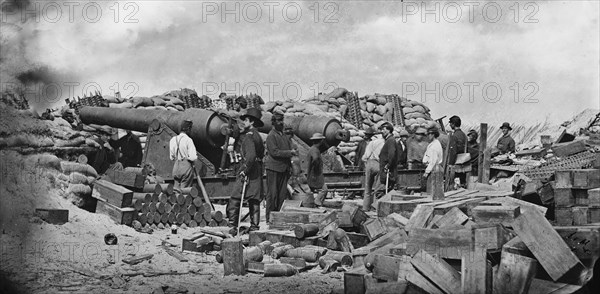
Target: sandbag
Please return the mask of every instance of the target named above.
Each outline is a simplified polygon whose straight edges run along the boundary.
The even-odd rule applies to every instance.
[[[383,96],[378,96],[377,99],[377,104],[380,105],[385,105],[387,103],[387,99]]]
[[[361,100],[360,99],[359,104],[361,111],[366,111],[367,109],[367,102],[365,100]]]
[[[86,143],[86,142],[85,138],[81,137],[79,137],[69,140],[56,140],[54,146],[59,147],[76,147]]]
[[[292,108],[294,105],[294,103],[290,102],[284,102],[282,106],[283,107],[287,109]]]
[[[338,104],[342,105],[347,103],[346,99],[344,98],[337,98],[337,100]]]
[[[92,192],[92,188],[88,185],[80,184],[69,184],[69,186],[66,193],[70,193],[80,197],[91,196]]]
[[[153,105],[156,106],[164,106],[166,105],[166,101],[160,98],[156,97],[151,97],[153,98],[149,98],[153,101]]]
[[[371,102],[367,102],[367,112],[371,113],[375,110],[376,106],[377,105]]]
[[[276,103],[271,101],[272,102],[267,102],[264,106],[264,110],[268,112],[272,112],[274,107],[278,105]]]
[[[348,91],[347,89],[343,88],[336,88],[338,89],[334,89],[331,93],[327,94],[327,98],[337,98],[344,97],[344,96]]]
[[[183,106],[181,105],[177,105],[179,104],[175,105],[175,109],[177,109],[179,111],[183,111],[185,110]]]
[[[42,154],[38,154],[32,155],[29,158],[35,162],[35,165],[50,168],[57,170],[60,170],[60,164],[61,160],[56,156],[52,154],[46,153]]]
[[[347,112],[348,108],[347,109],[347,105],[341,105],[339,109],[339,113],[343,116],[345,116]]]
[[[78,172],[85,175],[86,176],[90,176],[95,178],[99,177],[95,169],[91,166],[87,164],[83,164],[75,162],[65,161],[60,162],[61,171],[66,174],[69,175],[73,172]]]
[[[318,108],[323,112],[327,112],[329,108],[329,105],[325,104],[321,105],[317,105]]]
[[[403,107],[403,112],[405,115],[416,112],[414,109],[415,108],[409,107]]]
[[[351,137],[349,141],[352,142],[359,142],[363,140],[363,138],[359,136],[355,136]]]
[[[132,102],[133,107],[140,107],[153,106],[154,104],[153,100],[147,97],[134,97],[130,99],[131,104]]]
[[[374,103],[372,104],[377,104],[377,97],[374,95],[367,95],[366,98],[367,102]]]
[[[377,123],[378,122],[384,119],[383,118],[383,117],[375,113],[374,115],[373,113],[373,121]]]
[[[394,104],[393,102],[389,102],[385,104],[386,109],[389,113],[389,111],[393,111],[394,109]]]
[[[125,102],[121,103],[109,103],[109,108],[120,108],[122,109],[133,108],[133,104],[130,102]]]
[[[425,114],[424,113],[426,112],[423,106],[419,105],[415,105],[417,106],[413,106],[412,109],[413,109],[417,112]]]
[[[163,111],[169,110],[164,106],[155,106],[154,108],[157,110],[165,110]]]
[[[405,117],[410,119],[425,118],[425,115],[422,113],[417,112],[413,112],[413,113],[406,114]]]
[[[90,138],[86,138],[85,140],[85,144],[88,146],[96,148],[100,148],[102,146],[99,143],[94,140]]]
[[[171,98],[170,102],[176,105],[182,105],[183,107],[184,103],[181,99],[174,97],[172,98]]]
[[[79,184],[88,185],[92,183],[90,181],[91,177],[88,177],[78,172],[74,172],[69,175],[69,183],[74,184]]]
[[[387,111],[386,106],[384,105],[379,105],[375,108],[375,112],[381,116],[383,116]]]
[[[286,113],[287,110],[288,109],[283,106],[276,106],[275,108],[274,106],[273,113],[278,113],[282,114]]]
[[[166,107],[167,110],[171,111],[178,112],[179,110],[173,107]]]
[[[342,122],[342,126],[344,129],[351,130],[355,130],[357,129],[356,126],[353,125],[347,122]]]

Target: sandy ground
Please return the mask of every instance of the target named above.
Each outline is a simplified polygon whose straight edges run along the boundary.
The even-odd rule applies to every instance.
[[[139,233],[129,227],[115,224],[107,216],[91,213],[76,207],[61,195],[62,191],[54,186],[53,180],[59,171],[37,166],[31,157],[23,157],[14,152],[0,150],[1,173],[0,204],[0,274],[5,279],[2,291],[8,291],[6,280],[23,293],[121,293],[125,292],[150,293],[158,287],[168,286],[170,290],[186,291],[193,293],[325,293],[340,292],[343,288],[343,273],[338,272],[322,275],[318,267],[292,277],[278,278],[265,278],[258,274],[249,273],[245,276],[223,276],[223,266],[215,261],[214,252],[207,254],[186,253],[190,262],[180,262],[160,248],[161,239],[180,246],[182,238],[198,232],[193,229],[181,229],[174,235],[168,230],[159,230],[151,234]],[[56,225],[45,223],[34,215],[35,208],[60,208],[69,210],[69,222],[63,225]],[[122,259],[131,254],[155,254],[152,259],[133,266],[123,263]],[[112,246],[105,245],[103,238],[106,233],[114,233],[118,238],[118,245]],[[220,205],[216,209],[224,212],[224,206]],[[264,222],[261,227],[266,228]]]

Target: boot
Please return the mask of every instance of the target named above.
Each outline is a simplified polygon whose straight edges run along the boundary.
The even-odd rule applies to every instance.
[[[249,210],[251,222],[251,227],[250,225],[249,231],[255,231],[259,230],[260,216],[260,201],[254,200],[249,200],[248,204],[249,206]]]
[[[239,217],[241,206],[241,199],[231,198],[230,198],[226,208],[226,212],[228,220],[229,220],[230,234],[235,235],[231,233],[234,231],[237,233],[237,229]]]

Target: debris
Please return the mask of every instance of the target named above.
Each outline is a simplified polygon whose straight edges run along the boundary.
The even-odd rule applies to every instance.
[[[154,255],[152,254],[145,254],[145,255],[129,257],[122,260],[125,263],[132,265],[138,264],[146,260],[148,260],[152,259]]]

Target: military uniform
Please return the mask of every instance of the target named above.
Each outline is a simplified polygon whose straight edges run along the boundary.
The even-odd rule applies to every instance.
[[[236,185],[231,196],[226,209],[230,227],[235,228],[239,225],[238,222],[241,205],[244,180],[240,174],[243,172],[247,178],[247,182],[244,199],[248,201],[250,211],[251,225],[250,230],[258,230],[260,219],[260,202],[263,197],[263,187],[262,183],[263,167],[262,161],[264,154],[264,147],[262,139],[257,130],[254,128],[240,136],[237,146],[237,151],[241,154],[242,160],[239,167]]]

